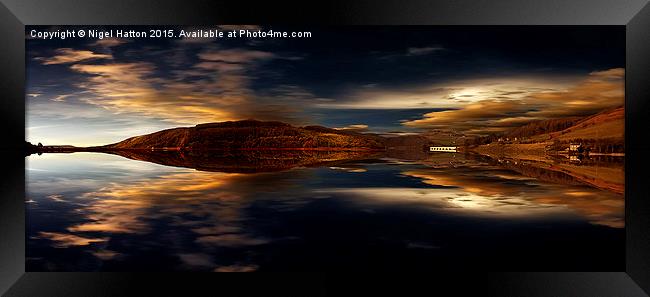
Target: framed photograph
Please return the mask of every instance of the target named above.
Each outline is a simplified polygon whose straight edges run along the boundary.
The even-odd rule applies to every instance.
[[[447,290],[455,295],[508,296],[647,296],[650,291],[650,239],[645,169],[650,148],[648,139],[650,8],[646,1],[408,1],[295,4],[267,3],[262,5],[192,1],[57,1],[47,2],[2,0],[0,7],[1,119],[3,124],[0,235],[0,291],[6,296],[88,296],[339,295],[353,290],[359,294],[390,293],[400,295]]]

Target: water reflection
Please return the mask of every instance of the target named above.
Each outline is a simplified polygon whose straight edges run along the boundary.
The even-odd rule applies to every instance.
[[[308,167],[331,166],[344,162],[349,162],[353,160],[362,160],[381,155],[381,153],[373,151],[306,151],[269,150],[227,151],[216,150],[206,151],[163,151],[122,150],[109,152],[134,160],[141,160],[163,165],[190,168],[204,171],[250,173],[281,171],[297,167]]]
[[[403,174],[420,178],[426,183],[434,185],[454,186],[460,189],[451,193],[442,195],[449,203],[467,209],[480,212],[487,215],[516,216],[532,217],[564,212],[568,210],[573,211],[586,218],[589,222],[619,228],[624,227],[624,201],[620,195],[583,186],[569,186],[561,184],[544,183],[537,179],[516,174],[510,171],[498,168],[490,168],[482,172],[472,169],[469,175],[467,168],[454,168],[445,170],[417,170],[404,172]]]
[[[578,182],[556,183],[525,175],[493,162],[453,154],[429,156],[425,159],[406,161],[393,159],[361,158],[349,160],[333,157],[324,163],[300,162],[283,171],[247,173],[237,172],[201,171],[127,159],[112,155],[89,153],[49,154],[28,157],[28,270],[185,270],[240,271],[306,269],[301,265],[324,266],[351,262],[345,255],[364,262],[368,269],[380,254],[408,257],[403,263],[418,263],[410,254],[425,249],[428,257],[458,257],[467,242],[497,244],[476,233],[490,225],[494,236],[503,237],[504,231],[524,225],[531,234],[550,228],[556,232],[532,239],[508,238],[492,248],[505,251],[525,243],[547,244],[546,249],[560,248],[548,241],[554,238],[576,238],[563,248],[568,251],[596,243],[593,252],[610,252],[622,248],[623,196]],[[334,261],[323,248],[331,245],[342,254]],[[464,232],[466,237],[450,236],[449,232]],[[584,263],[585,259],[572,259],[576,263]]]

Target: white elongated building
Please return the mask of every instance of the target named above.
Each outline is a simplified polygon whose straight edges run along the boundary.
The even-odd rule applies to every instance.
[[[431,146],[430,148],[430,152],[457,152],[456,147],[448,146]]]

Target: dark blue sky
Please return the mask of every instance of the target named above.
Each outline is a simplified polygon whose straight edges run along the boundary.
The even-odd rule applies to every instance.
[[[311,38],[131,39],[111,39],[71,38],[64,40],[42,40],[29,38],[30,30],[51,31],[62,29],[97,29],[101,27],[50,27],[28,26],[26,43],[28,122],[28,140],[52,144],[94,145],[115,142],[127,137],[171,127],[193,125],[204,122],[244,119],[279,120],[299,125],[315,124],[374,132],[416,132],[429,129],[456,130],[470,134],[482,134],[501,130],[537,119],[594,113],[604,108],[622,104],[625,54],[625,27],[595,26],[500,26],[494,27],[452,26],[340,27],[315,27],[246,26],[249,30],[310,31]],[[107,30],[128,29],[147,30],[151,27],[102,27]],[[178,31],[196,29],[189,27],[158,27]],[[214,26],[224,31],[234,28]]]

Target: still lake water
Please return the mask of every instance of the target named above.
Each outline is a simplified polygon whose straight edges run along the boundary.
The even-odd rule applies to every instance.
[[[307,168],[299,167],[277,172],[255,173],[214,172],[168,166],[101,153],[31,155],[26,158],[27,271],[423,271],[453,269],[585,271],[624,271],[624,200],[622,194],[600,189],[556,172],[528,173],[511,166],[456,154],[435,154],[427,160],[409,161],[386,158],[373,158]]]

